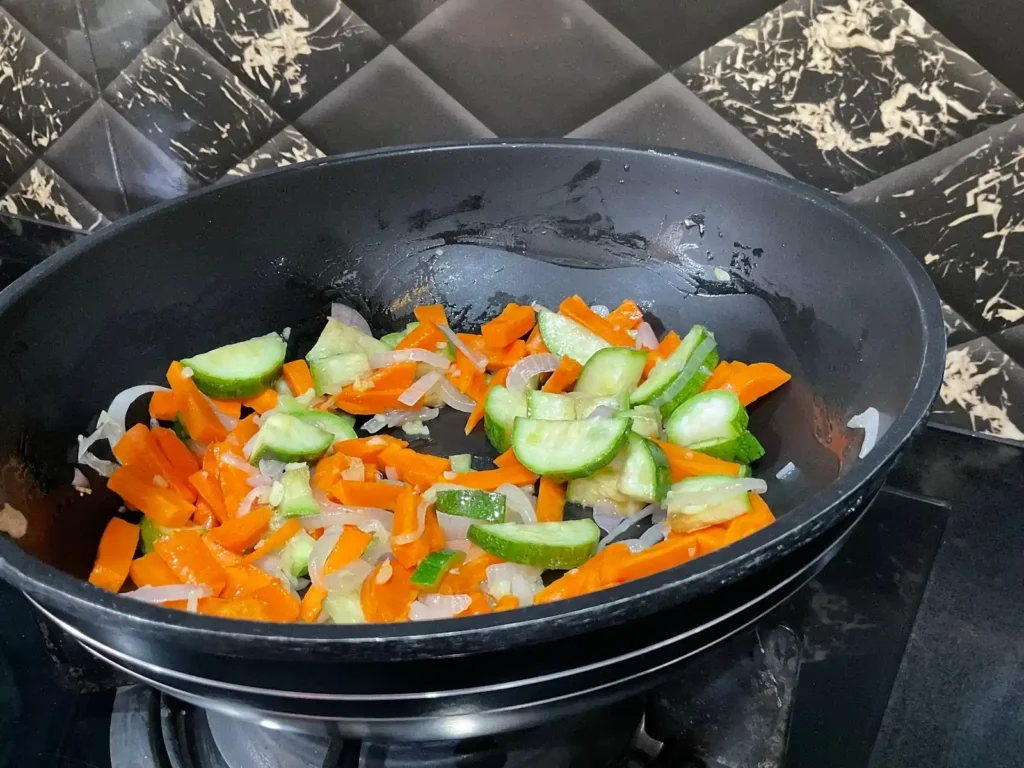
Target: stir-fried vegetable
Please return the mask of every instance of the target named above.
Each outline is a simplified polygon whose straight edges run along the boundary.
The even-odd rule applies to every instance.
[[[122,392],[79,448],[79,462],[109,476],[108,484],[139,522],[113,517],[101,538],[91,582],[149,603],[234,619],[346,623],[436,619],[506,610],[578,596],[660,572],[729,545],[775,520],[760,496],[768,485],[750,477],[749,465],[765,453],[750,430],[746,406],[788,382],[790,376],[773,364],[720,361],[716,339],[703,325],[658,339],[637,303],[628,299],[610,311],[571,295],[554,310],[511,303],[474,333],[455,332],[440,304],[415,308],[416,321],[377,340],[353,309],[331,319],[306,356],[286,362],[286,340],[275,332],[186,357],[167,368],[168,388],[144,384]],[[490,470],[468,453],[444,458],[384,431],[398,426],[419,439],[444,407],[467,414],[466,435],[481,425],[495,452]],[[150,424],[124,425],[127,404],[148,393]],[[115,461],[89,453],[94,442],[106,440]],[[566,503],[585,506],[594,519],[582,516]],[[542,571],[564,571],[558,578],[541,580]]]

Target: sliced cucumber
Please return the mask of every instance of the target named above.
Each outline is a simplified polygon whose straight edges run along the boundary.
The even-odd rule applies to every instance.
[[[381,337],[379,341],[392,350],[414,329],[419,325],[419,322],[410,322],[403,330],[387,334]]]
[[[330,618],[333,624],[354,624],[367,623],[361,607],[360,593],[356,593],[330,594],[323,601],[322,608]]]
[[[283,497],[277,509],[278,513],[286,517],[292,517],[319,514],[320,510],[313,496],[310,481],[310,474],[309,467],[303,464],[286,470],[283,474],[281,480],[283,491]]]
[[[678,349],[668,358],[658,363],[651,372],[648,378],[629,398],[632,405],[649,404],[659,409],[662,415],[667,417],[680,405],[699,391],[718,362],[717,346],[712,334],[703,326],[695,325],[682,341]]]
[[[545,309],[537,309],[537,319],[542,339],[549,352],[559,356],[567,356],[582,364],[586,364],[591,356],[599,350],[609,347],[608,343],[579,324],[566,317]]]
[[[631,423],[628,418],[614,417],[609,419],[589,420],[557,421],[517,418],[513,427],[512,444],[516,457],[524,466],[537,474],[560,478],[575,478],[589,475],[612,461],[627,441]]]
[[[140,525],[140,537],[143,553],[147,554],[153,551],[153,546],[156,540],[164,536],[177,531],[185,529],[192,529],[199,530],[200,526],[184,526],[176,528],[170,528],[161,526],[148,516],[143,515]]]
[[[254,440],[249,462],[255,465],[262,459],[272,459],[288,463],[316,460],[329,448],[333,441],[332,434],[288,414],[276,412],[269,415],[262,424]]]
[[[753,434],[748,431],[745,431],[739,435],[730,439],[709,440],[693,444],[688,448],[719,459],[746,465],[758,460],[765,455],[765,450]]]
[[[736,478],[725,475],[708,475],[684,479],[673,485],[666,497],[665,504],[669,517],[669,522],[673,530],[684,532],[696,530],[726,521],[751,511],[752,507],[747,491],[731,494],[724,490],[736,483]],[[692,494],[706,495],[709,500],[706,504],[681,503],[680,497],[683,493],[692,498]]]
[[[598,396],[628,394],[636,387],[642,375],[647,359],[647,353],[639,350],[611,347],[596,351],[585,364],[575,387],[575,392]]]
[[[446,574],[452,569],[462,564],[465,559],[465,553],[458,550],[442,549],[430,553],[420,561],[409,582],[414,586],[427,591],[433,591],[437,589]]]
[[[624,494],[619,490],[619,485],[625,465],[628,451],[623,449],[609,464],[587,477],[573,479],[568,482],[566,492],[567,501],[593,508],[599,501],[613,504],[619,514],[628,515],[639,511],[645,503]]]
[[[309,558],[316,541],[312,536],[304,531],[301,531],[288,540],[278,555],[282,568],[295,578],[307,576]]]
[[[330,317],[316,343],[306,356],[308,362],[337,355],[348,352],[360,351],[367,357],[377,354],[391,351],[389,347],[376,339],[344,324]]]
[[[332,434],[335,442],[343,440],[355,439],[358,437],[354,429],[354,418],[346,414],[344,415],[307,408],[291,396],[279,396],[278,410],[319,428]]]
[[[228,345],[182,360],[182,365],[192,370],[194,383],[206,396],[217,398],[241,398],[254,396],[268,387],[279,377],[285,359],[287,344],[276,332],[263,336]]]
[[[635,433],[631,433],[626,451],[626,458],[618,484],[618,490],[628,497],[649,503],[662,502],[672,485],[672,475],[668,460],[662,449],[655,443]]]
[[[350,351],[309,361],[309,365],[314,383],[316,394],[321,395],[337,394],[344,387],[369,375],[371,371],[368,357],[362,351]]]
[[[573,398],[575,406],[575,419],[589,419],[599,407],[609,411],[609,415],[616,414],[628,408],[628,395],[624,393],[616,395],[599,396],[595,395],[578,395],[574,393]]]
[[[638,405],[620,414],[633,420],[632,430],[636,433],[648,438],[660,437],[662,421],[660,412],[652,406],[646,405]]]
[[[511,444],[513,424],[516,418],[527,416],[527,401],[524,395],[511,392],[503,386],[494,386],[488,393],[485,400],[484,413],[485,434],[493,447],[500,453],[508,449]]]
[[[435,505],[436,510],[443,513],[465,517],[493,523],[503,523],[505,518],[506,497],[502,494],[473,489],[464,490],[448,490],[440,491],[436,494]]]
[[[668,440],[680,446],[689,448],[697,443],[708,441],[730,440],[737,437],[747,429],[748,416],[738,397],[732,390],[722,389],[696,394],[676,408],[665,422],[665,430]]]
[[[576,417],[574,399],[566,395],[536,391],[532,391],[527,394],[527,409],[529,418],[549,420],[571,420]]]
[[[486,526],[471,525],[468,532],[468,539],[489,553],[510,562],[548,569],[568,570],[577,567],[594,555],[601,533],[600,529],[590,518],[567,521],[525,524],[513,523]]]
[[[752,477],[752,471],[750,465],[741,464],[737,476],[743,478],[748,478]]]
[[[459,454],[448,457],[451,465],[451,471],[458,474],[472,471],[472,454]]]

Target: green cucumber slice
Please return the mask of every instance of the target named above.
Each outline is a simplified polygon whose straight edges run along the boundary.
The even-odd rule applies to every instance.
[[[278,513],[286,517],[292,517],[319,514],[320,510],[313,496],[310,481],[310,474],[309,467],[304,464],[286,470],[283,474],[281,480],[283,491],[283,497],[277,509]]]
[[[527,394],[527,414],[529,418],[551,420],[571,420],[576,417],[574,399],[566,395],[537,391],[532,391]]]
[[[503,386],[494,386],[488,393],[485,400],[484,413],[485,434],[493,447],[501,454],[511,446],[513,424],[517,417],[525,417],[527,413],[527,401],[524,395],[511,392]]]
[[[616,414],[628,408],[628,395],[624,393],[616,395],[597,396],[593,395],[579,395],[573,393],[572,398],[575,404],[575,419],[588,419],[598,407],[603,407]]]
[[[360,351],[367,357],[377,354],[391,351],[389,347],[376,339],[344,324],[330,317],[315,345],[305,357],[308,362],[349,352]]]
[[[309,361],[309,365],[317,395],[326,395],[337,394],[343,387],[371,374],[371,369],[368,358],[362,351],[350,351]]]
[[[759,459],[764,456],[765,450],[753,434],[748,431],[744,431],[733,439],[715,439],[692,444],[689,448],[713,457],[746,465]]]
[[[741,465],[737,476],[741,478],[748,478],[752,477],[752,471],[750,465]]]
[[[647,359],[647,353],[639,350],[610,347],[596,351],[586,363],[575,386],[575,392],[584,394],[601,396],[610,395],[618,395],[631,392],[637,385],[642,375]]]
[[[668,440],[680,446],[688,448],[700,442],[730,440],[736,438],[746,430],[749,421],[748,416],[738,397],[732,390],[722,389],[696,394],[677,407],[665,422],[665,430]]]
[[[648,404],[657,407],[663,416],[667,417],[680,405],[699,391],[718,362],[717,346],[712,334],[703,326],[695,325],[682,341],[678,349],[668,358],[658,363],[651,372],[648,378],[630,397],[631,405]]]
[[[379,341],[386,346],[393,350],[409,333],[419,325],[419,322],[409,322],[403,330],[387,334],[381,337]]]
[[[665,499],[665,505],[669,518],[669,522],[673,530],[684,532],[696,530],[728,520],[751,511],[752,507],[747,491],[715,499],[712,503],[698,505],[681,503],[678,495],[682,493],[705,493],[713,496],[719,488],[736,483],[736,478],[724,475],[709,475],[684,479],[672,486]]]
[[[287,344],[276,332],[263,336],[228,345],[181,360],[181,364],[192,370],[194,383],[206,396],[227,399],[251,397],[260,393],[269,386],[279,377],[285,359]]]
[[[304,406],[294,398],[288,395],[279,397],[278,406],[278,411],[288,414],[334,435],[334,442],[345,440],[354,439],[358,437],[354,429],[354,418],[348,414],[343,415],[324,411],[313,410]]]
[[[612,461],[627,441],[631,423],[628,418],[615,417],[607,419],[556,421],[522,418],[515,419],[512,437],[512,445],[517,459],[526,467],[537,474],[560,478],[575,478],[589,475]]]
[[[299,578],[307,575],[309,558],[316,541],[312,536],[303,530],[291,537],[280,551],[279,558],[282,568],[294,577]]]
[[[540,308],[537,311],[537,320],[543,342],[550,352],[559,356],[567,356],[582,364],[586,364],[591,356],[599,350],[609,347],[608,343],[579,324],[568,318],[546,309]]]
[[[672,474],[668,460],[662,449],[655,443],[635,433],[630,433],[626,453],[626,458],[618,484],[618,490],[625,495],[637,500],[651,503],[662,502],[672,485]]]
[[[568,482],[566,492],[567,501],[589,507],[594,507],[599,501],[613,504],[619,514],[628,515],[638,511],[646,504],[620,492],[619,487],[629,450],[622,450],[609,464],[587,477],[573,479]]]
[[[445,490],[437,492],[435,500],[435,508],[438,512],[470,518],[493,523],[504,523],[505,517],[506,497],[502,494],[473,489],[463,490]]]
[[[463,563],[465,559],[465,553],[457,550],[441,549],[430,553],[421,560],[410,579],[411,584],[423,590],[432,591],[437,589],[447,572]]]
[[[632,429],[635,433],[648,438],[655,438],[660,436],[662,423],[661,414],[657,409],[649,405],[638,405],[620,414],[633,420]]]
[[[362,610],[360,597],[358,593],[352,594],[344,594],[330,594],[323,600],[322,609],[328,614],[333,624],[356,624],[367,623]]]
[[[567,521],[525,524],[517,523],[507,523],[487,526],[471,525],[468,532],[468,539],[489,553],[510,562],[548,569],[567,570],[577,567],[588,560],[595,552],[601,533],[600,529],[590,518]]]
[[[250,463],[255,465],[262,459],[272,459],[288,463],[316,460],[329,448],[333,441],[332,434],[307,423],[291,415],[274,412],[265,419],[253,441]]]
[[[464,473],[472,471],[472,454],[458,454],[448,457],[451,465],[451,471],[457,474]]]

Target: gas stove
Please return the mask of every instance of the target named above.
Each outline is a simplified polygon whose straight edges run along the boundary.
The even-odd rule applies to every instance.
[[[887,488],[882,493],[833,562],[794,599],[748,629],[692,659],[673,680],[636,699],[534,729],[491,737],[443,743],[379,744],[285,732],[192,707],[118,675],[36,614],[19,593],[0,585],[0,712],[0,768],[79,766],[110,768],[410,768],[414,766],[570,768],[636,768],[670,766],[684,768],[779,768],[802,765],[858,766],[865,764],[875,739],[949,511],[943,503]]]

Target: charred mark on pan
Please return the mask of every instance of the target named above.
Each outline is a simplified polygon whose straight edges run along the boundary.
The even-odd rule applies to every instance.
[[[482,210],[484,197],[481,193],[469,196],[447,208],[437,210],[431,209],[422,209],[412,214],[409,218],[409,231],[422,231],[430,224],[436,221],[442,220],[458,214]]]
[[[595,177],[600,171],[604,161],[600,159],[595,159],[584,165],[569,181],[565,186],[570,191],[574,191],[584,183]]]

